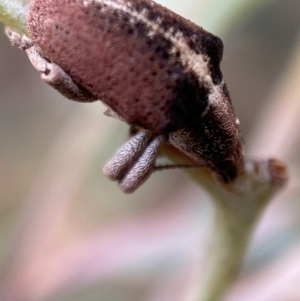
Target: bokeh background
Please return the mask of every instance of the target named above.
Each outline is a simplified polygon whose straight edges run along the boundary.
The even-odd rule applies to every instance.
[[[42,82],[23,52],[10,46],[3,32],[5,27],[0,24],[0,301],[93,301],[100,300],[173,301],[192,300],[197,287],[201,280],[201,270],[210,236],[213,219],[213,206],[207,195],[180,170],[155,173],[135,194],[125,195],[111,182],[102,175],[102,167],[124,140],[128,129],[127,125],[102,115],[106,107],[100,103],[82,104],[67,100]],[[288,185],[269,205],[257,226],[240,275],[224,300],[229,301],[300,301],[300,187],[299,183],[300,141],[300,0],[235,1],[213,0],[160,0],[163,4],[221,37],[226,45],[222,68],[237,114],[241,122],[247,157],[263,158],[276,157],[289,163],[291,178]]]

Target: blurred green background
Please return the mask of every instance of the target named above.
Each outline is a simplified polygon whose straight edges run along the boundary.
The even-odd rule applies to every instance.
[[[102,115],[106,107],[100,103],[82,104],[67,100],[42,82],[23,52],[10,46],[1,24],[0,29],[0,82],[0,301],[94,301],[98,300],[113,301],[123,300],[172,301],[193,300],[195,289],[201,281],[201,270],[212,224],[213,208],[206,194],[181,171],[175,170],[156,173],[133,195],[125,195],[111,182],[102,175],[102,168],[126,137],[127,125]],[[242,273],[224,300],[265,301],[300,300],[300,226],[299,178],[300,148],[300,0],[239,1],[209,0],[164,1],[159,2],[221,37],[225,45],[222,69],[238,116],[241,122],[247,157],[277,157],[289,163],[291,179],[287,188],[275,198],[262,217],[246,257]]]

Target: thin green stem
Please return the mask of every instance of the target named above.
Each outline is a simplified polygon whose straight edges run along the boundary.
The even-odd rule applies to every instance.
[[[220,300],[226,291],[232,284],[239,272],[243,260],[244,254],[250,239],[258,217],[261,210],[259,210],[250,217],[246,217],[228,206],[223,206],[220,204],[216,206],[214,227],[211,239],[211,245],[207,254],[206,267],[204,271],[204,280],[200,289],[199,296],[200,294],[199,301],[215,301]]]
[[[25,27],[26,22],[27,8],[26,1],[18,0],[0,0],[0,21],[4,23],[4,24],[12,29],[12,30],[22,34],[26,33],[26,25]]]
[[[224,295],[236,278],[240,270],[246,249],[249,243],[258,219],[266,206],[271,200],[273,196],[287,181],[287,171],[284,164],[276,160],[263,160],[259,162],[247,162],[245,173],[241,175],[233,184],[227,187],[215,183],[215,188],[211,195],[216,208],[213,232],[211,236],[211,244],[207,254],[206,267],[204,271],[204,279],[199,290],[199,297],[198,301],[216,301],[221,300]]]
[[[252,161],[248,161],[245,165],[245,171],[231,184],[225,185],[217,181],[210,170],[201,168],[187,169],[186,171],[201,187],[205,188],[210,195],[215,207],[214,227],[211,237],[211,243],[207,254],[206,265],[202,274],[202,281],[199,291],[199,296],[198,301],[220,301],[238,275],[243,260],[244,254],[250,240],[257,221],[266,206],[270,201],[275,193],[287,182],[288,176],[285,164],[277,160],[269,159],[270,160]],[[166,146],[163,150],[167,156],[177,163],[188,163],[192,164],[191,160],[170,146]]]

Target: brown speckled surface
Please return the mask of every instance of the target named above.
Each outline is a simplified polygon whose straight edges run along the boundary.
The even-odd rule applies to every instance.
[[[111,11],[103,13],[103,6],[94,4],[95,9],[86,8],[80,0],[63,1],[59,0],[32,1],[28,22],[28,29],[31,37],[36,44],[40,46],[45,57],[61,66],[78,83],[98,97],[112,108],[129,123],[136,124],[156,132],[178,128],[180,121],[190,117],[190,106],[200,114],[207,105],[207,100],[193,73],[185,71],[179,59],[180,53],[174,54],[168,54],[172,46],[170,41],[157,35],[151,40],[147,35],[149,28],[142,23],[132,24],[126,14],[117,14]],[[193,43],[192,47],[200,52],[205,49],[221,57],[222,50],[209,42],[219,40],[193,24],[174,14],[177,18],[176,22],[170,18],[169,11],[165,10],[149,1],[130,1],[135,4],[137,10],[150,6],[156,10],[155,16],[164,16],[166,21],[161,24],[166,29],[174,24],[188,35],[196,34],[199,40],[197,44]],[[178,122],[174,122],[175,117]],[[206,41],[203,45],[202,40]]]

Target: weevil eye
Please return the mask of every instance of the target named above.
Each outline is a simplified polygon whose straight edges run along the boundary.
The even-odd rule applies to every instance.
[[[221,176],[223,181],[226,183],[228,183],[234,180],[236,177],[239,171],[238,168],[234,162],[230,160],[227,161],[223,161],[215,164],[213,168],[217,172],[219,176]]]
[[[221,39],[213,35],[204,35],[202,38],[202,42],[206,50],[206,53],[209,58],[209,67],[212,78],[214,84],[219,85],[222,81],[222,74],[220,68],[220,64],[222,60],[223,56],[223,47],[224,49],[223,43]]]
[[[220,64],[221,60],[222,62],[224,46],[222,41],[219,37],[212,35],[205,35],[202,39],[204,44],[206,47],[208,56],[212,59],[211,60],[216,62]]]

